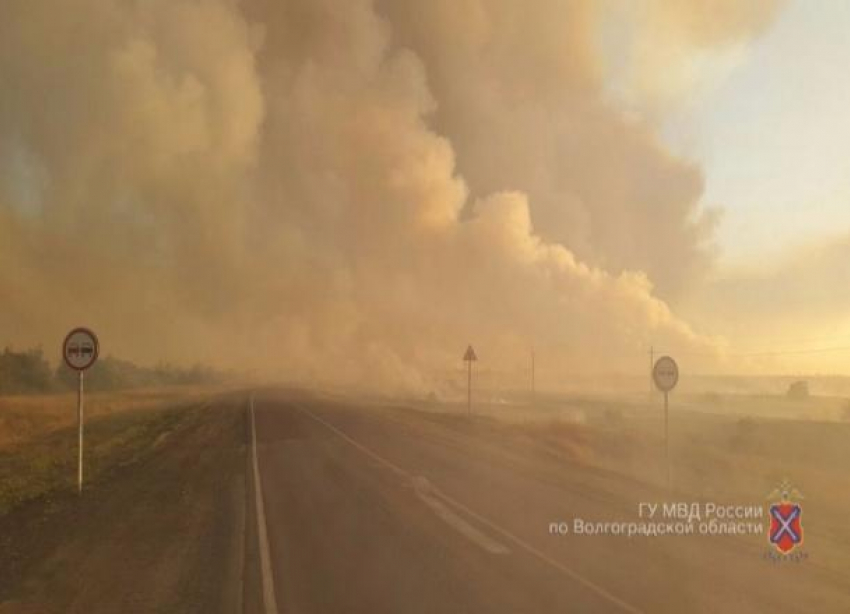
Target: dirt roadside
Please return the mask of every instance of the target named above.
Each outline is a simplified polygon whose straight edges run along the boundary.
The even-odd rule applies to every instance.
[[[150,452],[106,474],[88,486],[81,498],[70,492],[55,494],[27,504],[0,518],[0,614],[151,612],[243,612],[246,550],[246,452],[246,394],[232,394],[179,410],[166,435],[158,437]]]

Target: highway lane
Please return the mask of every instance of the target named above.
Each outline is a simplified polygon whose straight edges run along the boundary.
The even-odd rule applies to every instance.
[[[813,565],[777,566],[763,560],[764,536],[744,538],[690,536],[628,539],[621,536],[552,536],[548,524],[577,517],[590,521],[634,520],[638,502],[664,500],[664,494],[623,478],[553,457],[525,438],[489,428],[486,422],[414,411],[272,394],[257,395],[255,410],[258,467],[260,471],[275,601],[279,612],[747,612],[850,611],[845,578]]]

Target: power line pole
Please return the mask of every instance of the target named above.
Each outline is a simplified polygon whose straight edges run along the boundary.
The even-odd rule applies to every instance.
[[[532,399],[534,400],[536,394],[535,377],[535,352],[532,347],[531,354],[531,387]]]
[[[478,360],[474,350],[470,344],[463,358],[463,359],[468,365],[468,394],[467,396],[468,416],[471,417],[471,395],[472,373],[472,363]]]
[[[654,346],[650,346],[649,357],[650,361],[649,368],[649,392],[651,396],[654,390],[654,386],[653,371],[655,362],[654,359]]]

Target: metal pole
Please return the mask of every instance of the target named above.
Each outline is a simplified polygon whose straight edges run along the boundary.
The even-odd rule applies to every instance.
[[[654,364],[654,346],[651,346],[649,356],[650,354],[650,364],[649,375],[650,373],[649,382],[649,392],[651,396],[654,389],[654,380],[653,376]]]
[[[531,356],[531,386],[532,398],[534,399],[536,393],[535,382],[535,353],[532,349]]]
[[[472,365],[472,361],[468,359],[468,416],[471,417],[471,381]]]
[[[669,453],[669,431],[668,427],[669,419],[668,391],[665,391],[664,396],[664,422],[665,444],[665,458],[666,470],[667,488],[670,489],[671,483],[670,458]]]
[[[84,381],[84,376],[83,371],[79,371],[78,388],[78,476],[78,493],[82,493],[83,479],[83,452],[84,430],[84,410],[83,403]]]

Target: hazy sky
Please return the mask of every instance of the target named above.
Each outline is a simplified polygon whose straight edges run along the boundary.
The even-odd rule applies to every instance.
[[[364,0],[81,0],[75,11],[59,11],[51,0],[3,0],[0,14],[0,345],[56,347],[68,329],[84,323],[98,329],[105,352],[149,363],[168,360],[257,369],[292,380],[431,390],[445,385],[468,343],[474,343],[483,367],[524,383],[531,346],[549,368],[540,382],[558,385],[567,373],[644,372],[649,344],[682,357],[686,371],[850,371],[847,354],[812,354],[814,359],[740,360],[742,349],[787,347],[795,339],[850,339],[850,217],[847,212],[848,162],[847,10],[842,3],[717,0],[668,1]]]
[[[705,177],[704,204],[723,208],[715,236],[718,248],[713,281],[694,293],[687,309],[692,324],[724,333],[732,352],[745,355],[738,364],[760,363],[762,368],[779,372],[848,372],[850,368],[850,153],[850,81],[845,77],[850,60],[850,4],[841,1],[809,2],[798,0],[785,3],[762,35],[732,46],[715,58],[719,71],[703,73],[702,87],[694,88],[674,113],[667,114],[662,132],[674,150],[699,162]]]
[[[735,50],[733,67],[717,86],[701,92],[667,127],[667,139],[682,152],[699,160],[704,172],[706,189],[703,202],[722,206],[725,213],[716,233],[722,263],[744,265],[775,258],[789,248],[850,232],[850,78],[850,3],[839,0],[813,2],[794,0],[783,7],[765,35]]]

